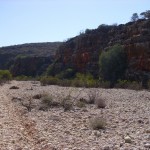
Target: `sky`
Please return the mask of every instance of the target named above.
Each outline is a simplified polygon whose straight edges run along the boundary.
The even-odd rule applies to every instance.
[[[129,22],[133,13],[140,13],[150,9],[150,0],[0,0],[0,47],[5,46],[29,43],[45,42],[64,41],[68,39],[75,36],[86,29],[93,29],[97,28],[101,24],[106,24],[110,25],[115,23],[119,24],[123,24]]]

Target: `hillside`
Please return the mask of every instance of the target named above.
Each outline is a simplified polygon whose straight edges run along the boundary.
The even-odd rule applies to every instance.
[[[2,47],[0,49],[0,54],[8,54],[16,56],[20,54],[22,55],[31,56],[41,56],[39,57],[46,56],[50,56],[54,55],[57,49],[58,49],[62,42],[47,42],[45,43],[32,43],[17,45]]]
[[[47,43],[35,43],[18,45],[3,47],[0,48],[0,69],[10,69],[11,67],[11,70],[14,76],[19,75],[23,75],[34,76],[38,74],[40,72],[41,74],[43,70],[50,64],[51,64],[54,58],[56,51],[62,43],[60,42],[49,42]]]

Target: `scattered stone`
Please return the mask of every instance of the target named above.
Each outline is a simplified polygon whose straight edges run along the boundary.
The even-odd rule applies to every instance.
[[[148,134],[147,139],[150,140],[150,135],[149,136]]]
[[[31,87],[29,88],[25,89],[27,90],[33,90],[33,88]]]
[[[99,131],[95,131],[94,134],[95,136],[100,137],[101,136],[101,132]]]
[[[138,122],[140,124],[144,124],[143,120],[139,119]]]
[[[19,87],[17,86],[12,86],[8,89],[19,89]]]
[[[122,147],[124,143],[122,143],[124,142],[120,143],[120,147]]]
[[[145,148],[150,148],[150,143],[147,143],[145,144],[144,145]]]
[[[37,94],[32,97],[34,99],[39,99],[43,96],[41,94]]]
[[[115,125],[110,126],[113,128],[117,128],[117,126]]]
[[[146,133],[150,133],[150,129],[146,129],[145,133],[146,131]]]
[[[132,141],[130,137],[128,136],[127,136],[124,138],[126,144],[127,143],[132,143]]]
[[[65,134],[70,134],[70,131],[66,130],[68,131],[64,131]]]
[[[17,101],[21,101],[23,99],[20,97],[12,97],[12,99],[11,100],[16,102]]]
[[[104,145],[103,150],[110,150],[110,147],[109,146],[105,146]]]

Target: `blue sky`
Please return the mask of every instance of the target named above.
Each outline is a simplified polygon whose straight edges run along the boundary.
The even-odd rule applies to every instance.
[[[26,43],[43,42],[63,41],[71,37],[78,35],[80,31],[82,31],[88,28],[91,29],[97,28],[101,24],[110,24],[119,23],[117,24],[129,22],[132,14],[136,12],[140,14],[142,12],[150,9],[150,0],[0,0],[0,46],[4,46],[20,44]]]

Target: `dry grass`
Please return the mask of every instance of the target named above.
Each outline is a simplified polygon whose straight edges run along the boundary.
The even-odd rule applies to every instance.
[[[48,94],[44,94],[41,98],[43,104],[49,107],[57,107],[61,104],[58,102],[53,100],[53,96]]]
[[[66,97],[61,99],[61,105],[64,109],[64,111],[68,111],[72,109],[73,107],[73,103],[71,99],[71,96],[70,95],[66,96]]]
[[[80,108],[82,108],[86,106],[86,103],[83,101],[78,100],[76,103],[76,106]]]
[[[98,108],[105,108],[106,106],[106,100],[104,98],[100,97],[96,99],[95,103]]]
[[[92,89],[87,92],[88,98],[87,102],[90,104],[94,104],[97,98],[98,98],[99,92],[98,93],[97,89]]]
[[[90,126],[93,127],[91,128],[95,130],[104,129],[106,128],[106,119],[105,119],[102,117],[96,117],[91,119],[90,120]]]

